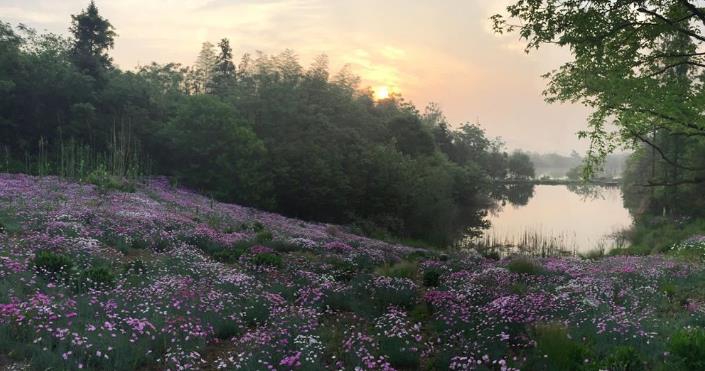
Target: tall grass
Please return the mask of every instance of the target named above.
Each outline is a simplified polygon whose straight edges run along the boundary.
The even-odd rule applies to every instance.
[[[469,247],[475,249],[484,255],[491,256],[506,256],[517,254],[546,257],[549,256],[573,256],[577,254],[577,247],[571,243],[569,236],[564,234],[550,235],[540,231],[532,230],[526,230],[517,237],[511,236],[505,236],[501,237],[493,234],[486,234],[479,238],[476,238],[465,242],[463,247]]]
[[[0,148],[0,171],[11,172],[18,172],[41,176],[50,175],[57,175],[61,177],[85,181],[96,175],[115,177],[122,179],[135,180],[150,173],[151,168],[149,159],[142,153],[140,144],[129,126],[123,124],[118,128],[114,126],[104,150],[98,150],[94,147],[71,138],[65,140],[60,132],[58,143],[49,143],[45,138],[40,137],[35,151],[25,152],[23,161],[18,161],[7,147]]]

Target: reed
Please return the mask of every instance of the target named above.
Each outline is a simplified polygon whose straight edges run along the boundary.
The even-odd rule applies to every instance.
[[[15,161],[13,155],[7,147],[0,148],[0,171],[9,172],[20,172],[40,176],[53,175],[81,181],[86,181],[97,173],[107,176],[133,181],[151,173],[151,164],[148,157],[144,156],[139,142],[128,125],[123,124],[118,127],[114,126],[104,150],[100,150],[85,143],[80,142],[73,138],[64,139],[59,131],[58,143],[51,143],[42,136],[38,141],[36,150],[24,153],[24,158],[22,162]]]
[[[577,253],[577,248],[568,235],[564,234],[551,235],[541,231],[533,230],[526,230],[518,236],[501,236],[494,234],[486,234],[478,238],[466,240],[461,247],[472,248],[484,255],[489,256],[498,256],[502,257],[517,254],[545,257],[552,256],[575,256]]]

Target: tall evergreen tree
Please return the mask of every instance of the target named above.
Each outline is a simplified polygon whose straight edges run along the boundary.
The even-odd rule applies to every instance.
[[[214,52],[215,45],[209,42],[204,42],[195,65],[192,71],[193,89],[195,93],[208,93],[208,89],[212,84],[212,77],[218,60],[215,51]]]
[[[210,93],[219,96],[226,96],[233,93],[236,81],[236,69],[233,60],[232,49],[229,41],[227,38],[223,38],[218,45],[220,51],[216,59],[212,75],[210,81],[210,88],[208,89]]]
[[[108,20],[100,16],[98,9],[92,0],[87,8],[78,15],[72,15],[72,22],[70,31],[73,36],[74,40],[71,52],[73,63],[82,71],[98,79],[104,71],[112,68],[112,59],[106,52],[114,47],[114,39],[116,34],[112,25]]]

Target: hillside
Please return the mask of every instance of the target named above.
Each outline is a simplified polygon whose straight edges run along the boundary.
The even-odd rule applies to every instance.
[[[0,366],[33,369],[245,369],[250,370],[271,369],[458,369],[589,369],[695,369],[703,367],[705,332],[689,328],[705,323],[705,273],[701,265],[659,256],[596,259],[516,257],[493,261],[468,252],[441,253],[385,243],[351,234],[339,226],[308,223],[231,204],[225,204],[170,185],[165,178],[153,178],[129,193],[47,177],[0,174],[0,355]]]

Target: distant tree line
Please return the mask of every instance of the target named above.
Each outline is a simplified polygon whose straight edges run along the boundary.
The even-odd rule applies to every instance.
[[[577,180],[583,177],[584,173],[584,164],[586,159],[577,152],[573,151],[568,155],[564,155],[556,153],[545,153],[529,152],[528,154],[538,176],[543,177],[560,178],[567,177],[571,179]],[[627,159],[631,155],[628,153],[608,154],[599,170],[590,175],[592,178],[621,178],[623,172],[625,168]]]
[[[533,167],[524,153],[507,154],[499,140],[488,138],[481,127],[470,123],[453,130],[436,104],[421,112],[398,96],[376,101],[369,90],[359,89],[359,79],[345,69],[331,77],[326,56],[319,56],[308,69],[301,66],[295,53],[288,50],[274,56],[244,54],[236,64],[228,38],[215,45],[205,42],[194,66],[153,63],[128,72],[115,67],[109,55],[117,33],[92,2],[82,13],[71,17],[70,37],[38,33],[26,27],[0,23],[0,170],[79,176],[98,171],[124,176],[161,173],[218,198],[306,219],[355,225],[367,233],[417,239],[444,246],[485,226],[486,211],[507,196],[493,189],[491,180],[533,176]]]

